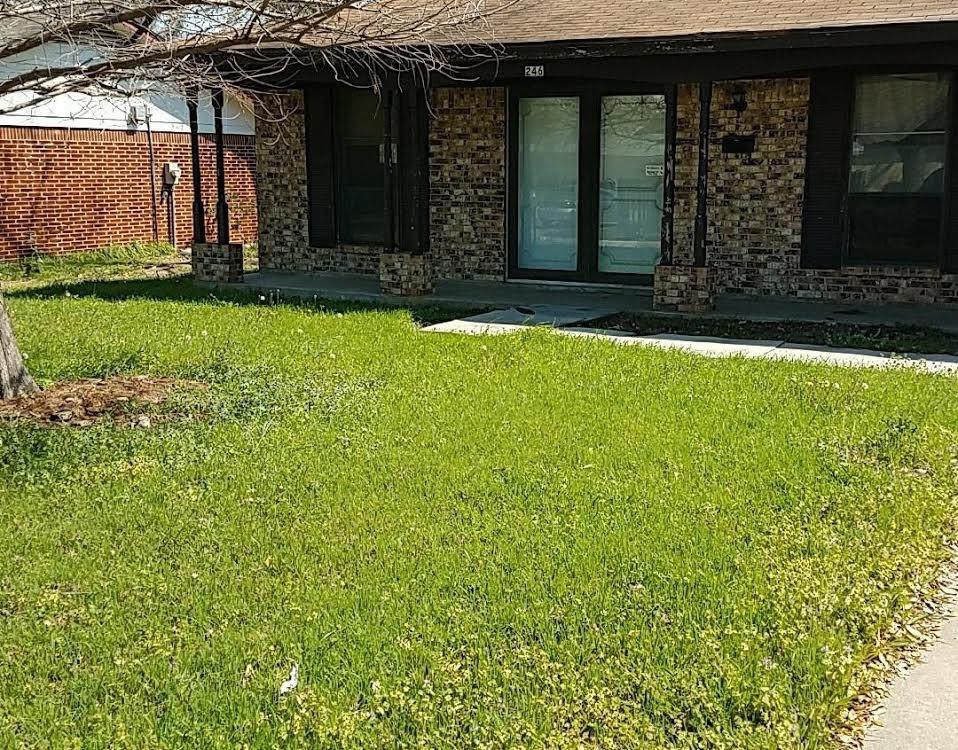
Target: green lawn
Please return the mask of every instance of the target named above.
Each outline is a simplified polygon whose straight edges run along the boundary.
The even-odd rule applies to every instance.
[[[197,413],[147,430],[101,426],[81,430],[0,424],[0,746],[147,748],[272,747],[340,748],[823,747],[846,704],[856,668],[875,654],[878,631],[906,607],[913,587],[927,585],[955,533],[958,380],[915,373],[842,370],[768,361],[713,360],[537,333],[477,339],[421,333],[409,313],[339,306],[324,311],[214,300],[182,278],[156,282],[115,282],[71,292],[27,290],[9,299],[30,366],[41,382],[122,373],[168,375],[209,382],[209,391],[184,395],[175,408]],[[300,687],[281,700],[277,690],[297,663]]]

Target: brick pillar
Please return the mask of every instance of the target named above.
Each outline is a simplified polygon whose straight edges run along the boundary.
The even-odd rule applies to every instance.
[[[702,313],[714,310],[715,305],[717,273],[715,267],[681,266],[665,266],[661,265],[655,268],[653,299],[653,307],[656,311],[691,313]]]
[[[425,254],[404,252],[383,252],[380,257],[380,288],[383,293],[400,296],[425,296],[433,293],[433,273],[431,256]]]
[[[243,278],[243,245],[239,243],[231,243],[223,245],[210,243],[197,243],[192,246],[191,262],[195,281],[211,283],[241,283]]]

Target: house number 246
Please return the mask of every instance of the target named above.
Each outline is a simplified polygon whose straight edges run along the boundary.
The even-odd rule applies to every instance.
[[[524,68],[526,78],[541,78],[545,76],[545,67],[542,65],[529,65]]]

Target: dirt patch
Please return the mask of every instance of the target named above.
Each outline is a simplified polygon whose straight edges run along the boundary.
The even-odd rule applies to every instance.
[[[147,428],[159,421],[170,419],[174,414],[155,409],[170,399],[174,392],[185,389],[199,389],[207,387],[201,382],[142,376],[120,376],[103,379],[91,379],[61,382],[36,394],[0,402],[0,420],[24,419],[47,426],[60,425],[87,427],[102,422]]]

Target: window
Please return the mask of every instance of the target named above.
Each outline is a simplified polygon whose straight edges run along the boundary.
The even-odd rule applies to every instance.
[[[330,248],[341,244],[368,247],[392,245],[411,252],[425,252],[428,248],[428,115],[425,94],[419,87],[412,87],[380,97],[371,91],[328,86],[309,86],[304,89],[305,158],[310,248]],[[391,144],[392,173],[388,174],[384,159],[387,136]],[[392,185],[391,197],[387,192],[387,179]],[[387,113],[391,113],[391,127],[387,127]]]
[[[852,263],[936,263],[940,256],[942,236],[951,77],[943,73],[917,73],[894,75],[870,75],[857,77],[855,87],[848,194],[848,260]]]
[[[339,146],[336,165],[337,189],[338,242],[346,244],[386,244],[385,200],[385,184],[383,164],[385,136],[385,118],[379,97],[374,93],[361,90],[343,90],[338,96],[334,128],[335,138]]]

